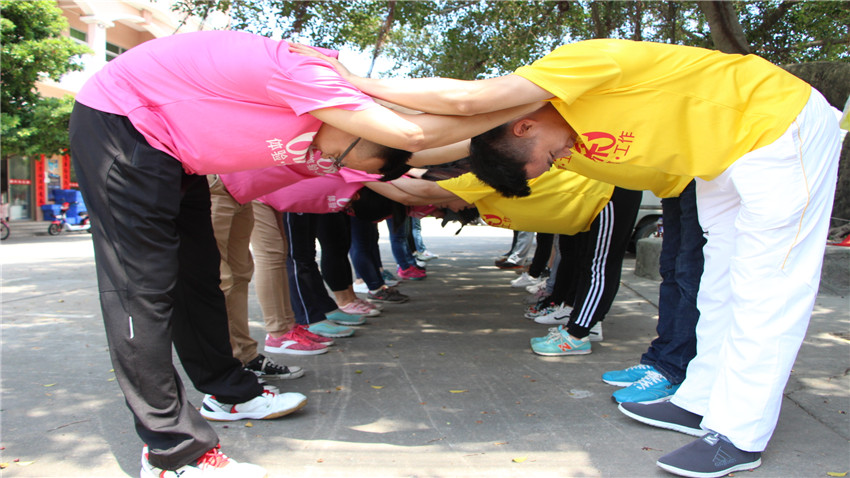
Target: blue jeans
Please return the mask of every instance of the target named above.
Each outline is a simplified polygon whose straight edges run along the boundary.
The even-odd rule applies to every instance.
[[[415,264],[415,259],[408,246],[407,237],[410,230],[410,222],[408,217],[398,225],[392,218],[386,218],[386,223],[389,230],[390,237],[389,239],[393,256],[399,267],[404,270]]]
[[[421,222],[419,218],[410,217],[410,221],[411,229],[411,233],[416,251],[421,253],[426,251],[426,247],[423,239],[421,233]]]
[[[375,291],[385,284],[380,272],[381,262],[378,241],[379,236],[377,224],[352,216],[351,221],[351,241],[350,256],[356,275],[364,281],[369,289]]]
[[[702,250],[705,240],[697,215],[695,183],[691,182],[678,198],[662,199],[663,238],[659,267],[662,278],[659,294],[659,317],[656,329],[658,336],[651,344],[646,353],[642,355],[640,363],[653,366],[673,384],[680,384],[684,379],[687,366],[696,353],[696,339],[695,328],[700,315],[696,305],[696,299],[704,263]]]

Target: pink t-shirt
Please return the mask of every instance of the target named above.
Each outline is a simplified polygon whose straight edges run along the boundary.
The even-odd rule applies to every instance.
[[[127,117],[152,146],[178,159],[188,172],[198,174],[223,173],[282,165],[305,165],[316,174],[320,174],[319,155],[309,146],[322,123],[307,112],[330,107],[351,110],[362,110],[376,105],[372,99],[347,82],[327,63],[322,60],[289,52],[287,43],[243,32],[229,31],[208,31],[180,34],[145,42],[114,59],[83,86],[75,100],[91,108]]]
[[[363,186],[365,182],[376,181],[380,179],[380,175],[367,173],[342,167],[338,172],[295,183],[271,193],[262,196],[257,199],[279,211],[306,213],[329,213],[343,211],[355,195]]]

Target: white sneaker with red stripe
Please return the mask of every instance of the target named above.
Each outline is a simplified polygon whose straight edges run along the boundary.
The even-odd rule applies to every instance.
[[[248,463],[240,463],[229,458],[221,452],[218,445],[204,454],[194,462],[174,470],[166,470],[155,467],[148,460],[149,450],[146,444],[142,452],[140,478],[264,478],[268,477],[267,471],[260,466]]]
[[[205,395],[200,412],[203,417],[212,421],[232,421],[244,419],[273,419],[287,415],[303,408],[307,403],[307,399],[303,394],[290,392],[279,394],[265,389],[262,394],[246,402],[238,404],[229,404],[221,403],[211,395]]]

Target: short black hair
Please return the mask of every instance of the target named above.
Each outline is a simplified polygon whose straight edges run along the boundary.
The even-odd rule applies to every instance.
[[[394,218],[394,224],[401,224],[407,211],[406,206],[390,199],[366,187],[362,187],[358,192],[358,198],[350,202],[350,207],[353,215],[362,220],[369,222],[379,222],[389,217]]]
[[[396,179],[405,173],[409,171],[410,167],[407,163],[412,156],[412,152],[386,146],[369,141],[361,141],[362,147],[365,147],[364,154],[371,157],[376,157],[382,159],[386,163],[378,170],[382,175],[381,181],[388,181]]]
[[[526,161],[526,154],[523,150],[509,134],[509,124],[507,123],[471,138],[469,160],[471,169],[475,176],[505,197],[524,197],[531,194],[525,170]]]

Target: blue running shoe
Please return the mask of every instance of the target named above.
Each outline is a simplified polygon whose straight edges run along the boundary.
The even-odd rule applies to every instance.
[[[318,322],[308,325],[308,330],[313,333],[325,337],[334,338],[351,337],[354,333],[354,329],[338,325],[328,320]]]
[[[591,353],[591,345],[588,337],[581,339],[576,339],[572,337],[563,329],[559,329],[558,333],[547,337],[547,339],[541,342],[531,343],[532,351],[538,355],[551,356],[582,355]]]
[[[327,319],[337,324],[345,326],[355,326],[364,324],[366,321],[365,317],[346,313],[338,309],[330,313],[325,314]]]
[[[625,388],[615,391],[612,396],[617,403],[629,402],[649,404],[667,400],[676,392],[680,385],[672,385],[663,375],[653,370],[646,373],[640,380]]]
[[[649,371],[658,371],[649,365],[640,364],[628,368],[624,370],[620,370],[605,372],[602,376],[603,381],[611,385],[625,387],[629,386],[638,381]]]

